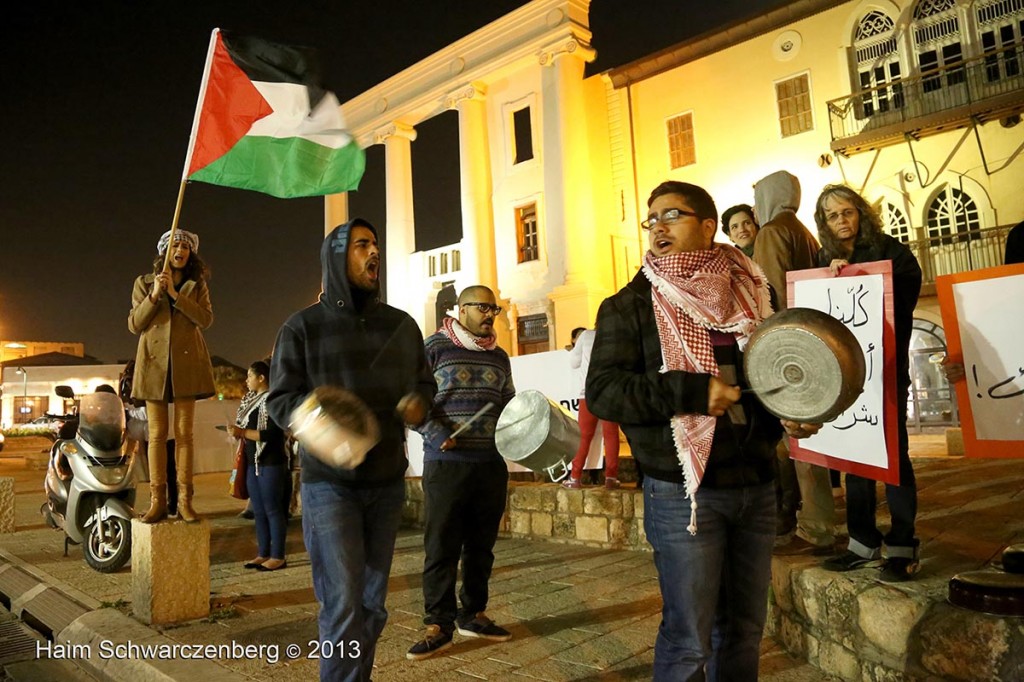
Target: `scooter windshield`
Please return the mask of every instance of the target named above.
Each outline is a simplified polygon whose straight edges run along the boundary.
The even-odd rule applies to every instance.
[[[82,397],[79,412],[79,436],[96,449],[108,451],[119,449],[123,441],[125,421],[125,412],[122,402],[118,396],[110,393],[92,393]]]

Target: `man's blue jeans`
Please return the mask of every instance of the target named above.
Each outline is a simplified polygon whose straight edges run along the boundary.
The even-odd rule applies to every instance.
[[[358,489],[327,482],[302,483],[303,535],[310,558],[315,596],[319,602],[320,678],[323,682],[353,682],[371,680],[376,643],[387,620],[385,601],[395,542],[405,496],[405,481],[400,480],[382,487]]]
[[[697,493],[697,533],[692,537],[687,528],[692,510],[683,485],[648,478],[644,479],[645,531],[653,547],[663,601],[663,618],[655,644],[654,681],[727,680],[757,680],[759,648],[766,616],[772,552],[775,535],[775,492],[773,483],[730,489],[700,488]]]

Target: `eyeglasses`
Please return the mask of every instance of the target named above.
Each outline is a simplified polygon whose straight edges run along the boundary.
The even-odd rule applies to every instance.
[[[659,216],[650,216],[645,220],[641,222],[641,227],[646,230],[651,230],[659,224],[669,225],[676,222],[685,216],[698,217],[698,213],[679,209],[670,209],[665,211]]]
[[[481,312],[484,314],[492,313],[496,315],[500,314],[503,310],[502,306],[479,302],[467,302],[460,305],[465,306],[474,306]]]
[[[841,218],[851,222],[855,217],[859,215],[859,211],[856,209],[849,208],[838,212],[831,213],[825,216],[828,224],[836,224]]]

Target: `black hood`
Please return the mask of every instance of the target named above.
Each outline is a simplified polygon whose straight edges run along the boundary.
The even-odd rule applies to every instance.
[[[369,222],[361,218],[355,218],[334,228],[326,237],[321,247],[322,289],[319,299],[321,304],[329,309],[337,311],[355,311],[353,298],[347,274],[347,255],[350,242],[350,233],[353,227],[362,226],[370,230],[377,237],[377,231]]]

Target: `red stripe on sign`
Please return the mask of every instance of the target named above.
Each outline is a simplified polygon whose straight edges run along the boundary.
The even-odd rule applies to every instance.
[[[254,122],[270,114],[273,110],[249,79],[230,57],[221,37],[218,33],[192,157],[187,173],[189,177],[196,171],[212,163],[231,150],[238,141],[247,134]]]

